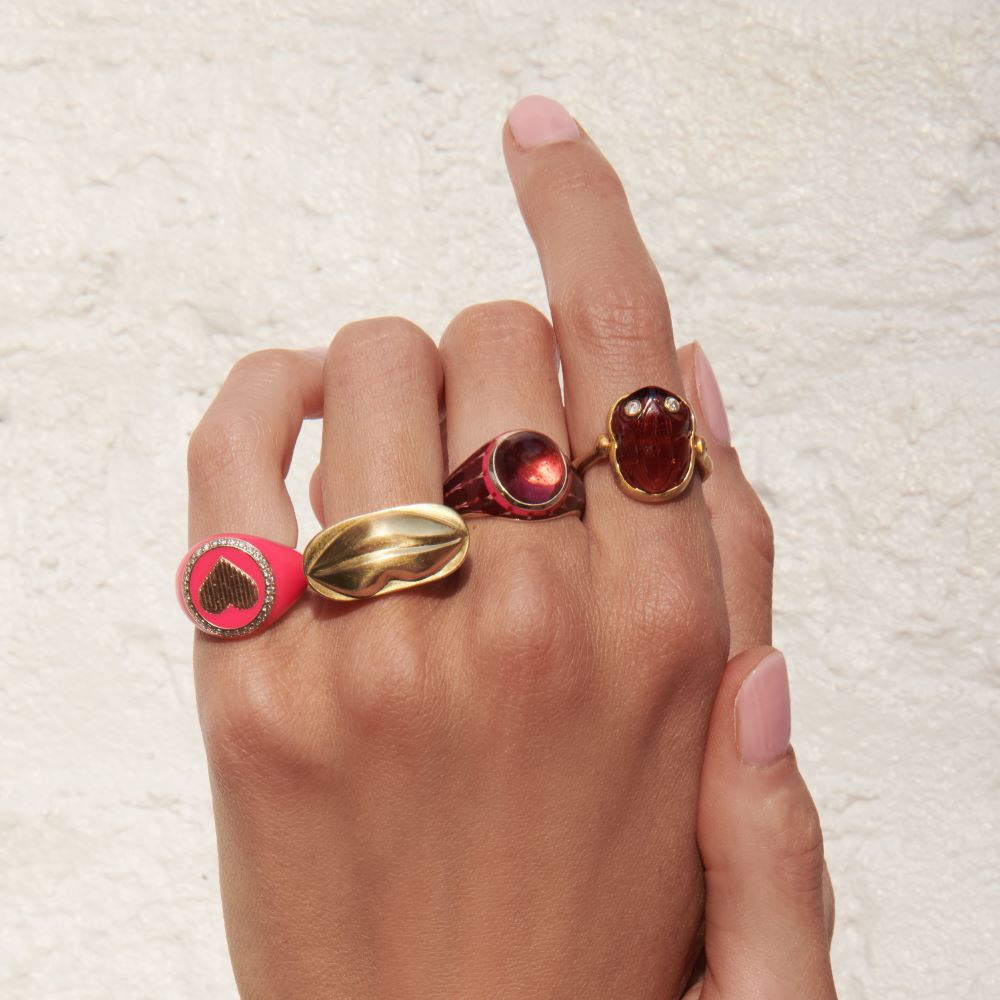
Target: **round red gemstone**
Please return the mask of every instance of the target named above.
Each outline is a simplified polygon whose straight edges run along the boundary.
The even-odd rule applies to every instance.
[[[682,483],[687,475],[693,458],[692,441],[693,422],[689,406],[676,395],[658,387],[645,387],[622,399],[614,408],[611,418],[611,433],[614,439],[616,464],[624,480],[632,487],[650,494],[660,494]]]
[[[495,447],[491,461],[493,476],[498,486],[516,503],[534,507],[543,506],[554,500],[562,491],[567,475],[567,466],[563,454],[557,444],[547,436],[531,431],[518,431],[502,439]]]

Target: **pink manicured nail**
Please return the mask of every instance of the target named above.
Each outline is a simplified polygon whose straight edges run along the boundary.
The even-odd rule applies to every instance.
[[[728,446],[731,442],[729,423],[718,382],[708,359],[700,345],[695,343],[695,372],[698,394],[701,406],[713,438],[720,444]]]
[[[563,106],[553,99],[540,95],[532,95],[519,100],[510,111],[508,121],[515,140],[522,149],[529,150],[545,144],[562,140],[572,140],[580,138],[580,132],[575,122]]]
[[[775,651],[766,656],[743,681],[735,701],[736,736],[742,762],[747,765],[765,767],[777,761],[786,753],[790,740],[790,702],[786,662],[781,652]]]

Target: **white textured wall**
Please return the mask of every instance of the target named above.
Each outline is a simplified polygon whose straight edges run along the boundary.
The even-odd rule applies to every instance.
[[[538,0],[382,5],[310,0],[3,0],[0,10],[0,444],[3,539],[0,552],[0,994],[5,1000],[233,997],[218,902],[211,812],[188,663],[191,630],[174,604],[171,573],[185,546],[184,456],[187,437],[232,360],[255,347],[320,345],[348,319],[402,312],[437,336],[455,311],[476,300],[519,296],[544,307],[543,285],[501,161],[500,126],[515,98],[538,90],[564,100],[617,165],[671,295],[678,339],[701,338],[724,385],[736,440],[773,516],[778,538],[777,635],[792,668],[796,744],[824,816],[840,907],[835,956],[843,998],[1000,997],[997,623],[1000,336],[1000,4],[989,2],[724,2],[545,3]],[[300,497],[319,445],[312,427],[293,470]]]

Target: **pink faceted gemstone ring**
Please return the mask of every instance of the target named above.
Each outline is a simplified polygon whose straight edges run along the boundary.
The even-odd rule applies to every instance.
[[[705,440],[696,434],[694,413],[688,402],[677,393],[655,386],[646,386],[620,397],[610,409],[606,433],[599,436],[594,450],[574,465],[581,475],[595,462],[607,457],[622,489],[631,497],[644,501],[664,501],[682,494],[689,484],[697,467],[705,478],[711,473],[712,464]]]
[[[444,484],[444,503],[463,516],[492,516],[523,520],[539,520],[584,513],[585,499],[582,479],[573,467],[568,457],[550,437],[535,431],[520,429],[506,432],[489,441],[470,456],[453,471]]]

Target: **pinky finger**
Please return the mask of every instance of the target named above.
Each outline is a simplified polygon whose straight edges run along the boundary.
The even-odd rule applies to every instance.
[[[772,616],[773,533],[768,515],[755,491],[743,474],[738,456],[730,441],[728,423],[719,388],[707,358],[699,344],[688,344],[677,352],[687,395],[696,413],[698,430],[707,440],[713,463],[713,475],[704,483],[704,495],[720,555],[725,595],[730,620],[732,656],[750,647],[770,644]]]

